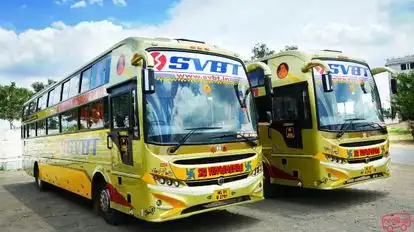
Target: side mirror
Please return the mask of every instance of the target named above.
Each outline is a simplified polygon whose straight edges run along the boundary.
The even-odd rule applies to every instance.
[[[393,94],[396,94],[398,92],[397,89],[397,80],[395,78],[391,78],[391,90]]]
[[[272,123],[272,115],[271,111],[266,111],[266,115],[267,121],[268,123]]]
[[[143,89],[145,94],[153,94],[155,91],[155,77],[154,70],[149,68],[144,68],[142,69],[143,85]]]
[[[267,96],[271,96],[273,93],[272,84],[271,77],[269,76],[265,76],[264,79],[265,91]]]
[[[322,74],[322,80],[324,91],[325,92],[332,92],[333,90],[333,88],[332,77],[330,73],[326,73],[328,74]]]

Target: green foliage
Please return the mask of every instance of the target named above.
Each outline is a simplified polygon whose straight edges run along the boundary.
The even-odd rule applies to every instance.
[[[32,82],[31,87],[34,89],[35,93],[39,92],[45,88],[45,86],[43,82],[37,81],[33,83]]]
[[[37,81],[32,83],[31,86],[35,92],[35,93],[39,92],[48,86],[57,82],[57,81],[50,79],[48,79],[47,84],[43,83],[44,82]]]
[[[388,128],[388,132],[390,133],[399,134],[409,134],[410,132],[411,131],[407,128],[403,128],[396,127],[392,128]]]
[[[284,49],[280,50],[282,51],[297,50],[298,50],[298,46],[296,45],[286,45]]]
[[[9,121],[10,125],[10,129],[14,129],[13,121],[21,119],[22,107],[25,102],[32,96],[33,92],[25,88],[16,87],[16,83],[12,81],[10,85],[0,85],[0,119]]]
[[[394,96],[392,100],[392,106],[400,113],[402,120],[414,120],[414,73],[413,71],[409,73],[399,73],[396,78],[398,83],[397,84],[397,92]]]
[[[254,60],[259,59],[265,57],[274,53],[274,50],[270,50],[266,44],[262,43],[256,43],[252,50],[253,56],[252,55],[251,60]]]

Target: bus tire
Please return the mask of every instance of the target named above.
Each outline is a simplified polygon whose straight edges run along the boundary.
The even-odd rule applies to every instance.
[[[110,197],[108,188],[106,187],[106,183],[102,183],[94,189],[93,202],[93,204],[94,212],[103,217],[104,219],[108,224],[116,226],[122,223],[122,213],[116,210],[111,208],[110,203]]]
[[[34,169],[34,174],[36,187],[42,192],[46,191],[47,189],[47,183],[40,179],[39,172],[38,164],[36,163],[35,162]]]
[[[271,183],[270,178],[270,174],[265,164],[264,167],[263,171],[264,169],[263,178],[264,176],[263,183],[263,192],[264,198],[272,198],[275,196],[275,192],[276,186]]]

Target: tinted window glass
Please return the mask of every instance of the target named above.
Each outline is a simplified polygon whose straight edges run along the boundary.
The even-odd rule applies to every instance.
[[[68,98],[72,98],[72,97],[77,95],[79,92],[79,82],[80,78],[78,74],[77,76],[71,78],[70,83],[70,87],[69,91]]]
[[[77,110],[73,110],[61,114],[61,124],[62,132],[68,132],[77,131],[78,129],[78,111]]]
[[[125,128],[129,127],[131,119],[130,118],[131,97],[131,93],[128,93],[112,98],[112,114],[113,112],[112,118],[113,128]]]
[[[38,121],[37,124],[37,136],[41,136],[46,135],[46,120],[40,120],[42,121]]]
[[[47,134],[50,135],[59,133],[59,116],[56,115],[56,116],[51,117],[47,119]]]
[[[90,84],[91,72],[91,68],[88,68],[90,69],[84,71],[82,74],[81,88],[81,92],[84,92],[90,89]]]
[[[36,135],[36,125],[35,123],[31,123],[30,125],[29,123],[29,137],[35,137]]]
[[[104,117],[103,104],[102,102],[98,102],[96,103],[92,103],[90,109],[90,128],[100,128],[104,126]]]
[[[62,97],[62,101],[64,101],[69,98],[69,93],[71,86],[70,88],[70,83],[71,82],[67,81],[63,84]]]
[[[45,94],[41,96],[38,100],[37,112],[38,111],[40,111],[46,108],[47,94]]]
[[[88,129],[89,127],[89,107],[87,106],[83,106],[85,107],[80,108],[80,113],[79,111],[80,117],[80,127],[81,131],[83,129]]]
[[[33,102],[31,102],[29,106],[29,113],[30,115],[35,113],[35,103]]]
[[[252,87],[260,86],[264,85],[264,70],[260,68],[259,68],[255,70],[249,73],[248,72],[248,77]]]
[[[111,57],[108,57],[110,56],[106,57],[94,65],[92,69],[91,84],[91,88],[95,88],[104,84],[108,83],[109,79],[110,58]]]

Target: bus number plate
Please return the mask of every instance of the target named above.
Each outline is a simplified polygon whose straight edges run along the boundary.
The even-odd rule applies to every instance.
[[[368,175],[373,173],[373,166],[366,166],[364,169],[364,174],[367,175]]]
[[[225,189],[215,190],[213,194],[213,201],[218,201],[227,199],[231,196],[230,195],[231,192],[229,188]]]

